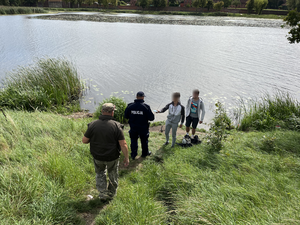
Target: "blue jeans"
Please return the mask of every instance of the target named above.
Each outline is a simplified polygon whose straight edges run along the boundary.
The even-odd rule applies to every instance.
[[[142,147],[142,156],[148,156],[149,151],[148,146],[149,130],[132,130],[132,128],[129,132],[131,140],[131,156],[133,160],[137,156],[138,148],[138,138],[140,138]]]

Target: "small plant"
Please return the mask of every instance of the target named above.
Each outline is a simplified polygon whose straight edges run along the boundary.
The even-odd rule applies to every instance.
[[[97,118],[102,114],[102,105],[105,103],[112,103],[116,106],[116,110],[114,114],[115,119],[119,122],[122,123],[126,123],[127,121],[124,116],[125,110],[127,106],[127,103],[121,98],[120,98],[113,96],[109,97],[111,98],[104,99],[100,104],[99,102],[99,107],[97,108],[95,114],[94,112],[94,117]]]
[[[263,135],[262,141],[262,145],[261,149],[269,153],[275,151],[275,144],[276,138],[275,136],[265,135],[264,137]]]
[[[291,117],[287,118],[285,125],[286,125],[288,129],[293,130],[300,131],[300,118],[296,116],[294,115],[296,114],[292,114]]]
[[[207,143],[211,146],[213,150],[220,151],[222,148],[222,143],[227,137],[227,133],[228,125],[230,128],[231,121],[229,117],[227,115],[224,106],[219,102],[215,103],[215,107],[216,105],[215,116],[209,130],[209,132],[206,137],[207,141]]]

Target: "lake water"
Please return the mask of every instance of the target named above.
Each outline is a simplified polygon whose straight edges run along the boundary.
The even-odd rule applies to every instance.
[[[128,102],[132,101],[136,92],[142,90],[147,94],[146,102],[154,109],[169,103],[172,92],[177,91],[181,92],[184,105],[194,88],[199,88],[208,112],[207,119],[211,118],[212,114],[209,110],[217,99],[225,103],[229,109],[234,105],[238,97],[247,98],[260,96],[263,91],[271,91],[275,88],[288,91],[300,99],[300,45],[290,45],[286,39],[287,30],[279,28],[240,27],[226,26],[195,26],[121,23],[105,23],[81,21],[64,21],[29,19],[25,16],[16,16],[0,16],[0,79],[4,78],[7,72],[16,69],[18,65],[24,66],[33,63],[35,59],[45,56],[52,57],[66,57],[75,63],[81,76],[86,81],[90,88],[82,103],[82,107],[93,111],[98,102],[111,95],[121,96]],[[166,115],[160,115],[157,120],[164,119]]]

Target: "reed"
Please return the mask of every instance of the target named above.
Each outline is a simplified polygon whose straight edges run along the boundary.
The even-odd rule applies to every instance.
[[[25,110],[31,111],[36,110],[46,110],[61,111],[65,108],[75,110],[79,110],[79,99],[83,86],[80,80],[76,67],[68,60],[60,58],[44,58],[38,60],[35,65],[24,67],[20,67],[15,71],[8,74],[7,78],[3,81],[1,90],[0,91],[0,107],[8,109]]]
[[[250,104],[246,104],[243,102],[241,102],[240,111],[240,124],[239,129],[243,130],[243,131],[251,129],[260,130],[271,130],[276,128],[276,126],[279,127],[293,130],[298,128],[298,119],[300,116],[300,103],[288,93],[281,91],[277,91],[274,95],[266,94],[259,99],[250,102]]]

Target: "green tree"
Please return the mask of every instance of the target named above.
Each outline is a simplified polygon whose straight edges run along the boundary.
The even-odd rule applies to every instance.
[[[194,0],[192,4],[196,9],[200,7],[201,8],[202,8],[206,7],[207,3],[207,0]]]
[[[278,9],[281,2],[282,5],[283,3],[283,1],[281,0],[268,0],[268,8],[274,9]]]
[[[261,14],[263,10],[264,9],[266,8],[268,4],[268,0],[254,0],[254,8],[257,14],[260,15],[261,15]]]
[[[290,11],[287,16],[284,20],[288,26],[292,27],[292,28],[289,32],[289,37],[287,37],[288,40],[290,44],[297,43],[299,43],[300,41],[300,8],[299,6],[298,11],[294,10]]]
[[[149,0],[140,0],[140,5],[144,10],[149,4]]]
[[[233,0],[223,0],[224,4],[223,7],[225,8],[227,8],[231,5],[231,1]]]
[[[224,5],[224,2],[222,1],[218,1],[220,2],[215,3],[213,7],[216,11],[221,11]]]
[[[166,7],[167,5],[167,4],[166,0],[160,0],[160,7]]]
[[[77,0],[77,2],[78,4],[80,8],[81,6],[84,2],[84,0]]]
[[[152,2],[153,6],[157,8],[158,7],[160,6],[160,0],[153,0]]]
[[[254,0],[248,0],[246,3],[247,13],[250,14],[252,13],[254,6]]]
[[[107,8],[109,4],[108,0],[102,0],[102,4],[104,8]]]
[[[291,10],[298,9],[299,12],[300,8],[300,0],[287,0],[287,3],[286,1],[288,8],[289,9]]]
[[[212,7],[213,9],[214,2],[213,4],[213,0],[208,0],[207,3],[206,8],[207,6],[208,12]]]
[[[236,8],[241,5],[241,1],[239,0],[232,0],[232,3],[230,3],[236,7]]]

